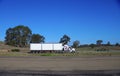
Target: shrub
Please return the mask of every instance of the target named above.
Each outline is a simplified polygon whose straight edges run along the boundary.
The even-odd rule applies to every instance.
[[[96,51],[109,51],[109,49],[107,48],[100,48],[96,49]]]
[[[20,50],[18,49],[13,49],[10,51],[15,52],[20,52]]]

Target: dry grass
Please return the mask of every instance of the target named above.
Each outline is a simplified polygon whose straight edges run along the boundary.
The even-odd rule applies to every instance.
[[[29,52],[29,47],[22,48],[18,47],[8,46],[10,45],[5,45],[4,43],[0,43],[0,53],[2,51],[3,52],[7,52],[8,51],[9,52],[13,49],[18,49],[22,52]]]
[[[93,49],[89,47],[77,48],[76,51],[77,49],[76,53],[47,53],[33,54],[29,54],[28,52],[30,51],[29,48],[22,48],[10,46],[3,44],[5,43],[0,43],[0,56],[114,56],[115,55],[120,56],[120,49],[119,51],[120,47],[118,46],[119,47],[112,46],[114,47],[106,47],[111,49],[109,50],[111,51],[95,51],[96,48],[93,48]],[[19,52],[11,52],[12,49],[18,49],[21,51]]]

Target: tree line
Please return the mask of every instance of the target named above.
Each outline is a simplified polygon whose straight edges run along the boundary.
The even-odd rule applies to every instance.
[[[9,28],[6,30],[5,43],[8,45],[19,47],[26,47],[28,44],[33,43],[44,43],[45,41],[45,37],[43,35],[37,34],[32,34],[32,33],[31,29],[27,26],[21,25],[19,25],[12,28]],[[67,35],[63,35],[60,39],[59,43],[62,43],[64,45],[69,43],[71,38]],[[98,40],[97,39],[96,44],[90,44],[89,46],[93,48],[96,46],[100,46],[104,44],[101,43],[104,41],[100,40]],[[76,48],[80,47],[80,42],[81,41],[77,40],[73,42],[72,47]],[[111,45],[109,41],[106,45],[109,46]],[[116,46],[119,46],[119,43],[116,43]]]
[[[112,45],[109,40],[107,43],[103,44],[103,40],[98,40],[97,39],[96,44],[91,43],[93,44],[89,44],[79,45],[80,42],[77,40],[73,42],[73,47],[77,48],[82,47],[91,47],[91,48],[104,46],[120,46],[120,44],[119,43],[113,44]]]
[[[45,37],[43,35],[37,34],[32,34],[32,32],[30,28],[26,26],[22,25],[19,25],[12,28],[8,28],[6,31],[5,42],[5,44],[18,47],[26,47],[28,44],[33,43],[44,43],[45,41]],[[70,37],[66,35],[65,35],[61,38],[60,39],[59,43],[62,43],[64,45],[68,43],[69,41],[70,43]]]

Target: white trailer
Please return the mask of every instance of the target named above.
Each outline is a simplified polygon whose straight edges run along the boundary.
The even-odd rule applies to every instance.
[[[48,52],[57,51],[55,52],[60,51],[62,51],[63,47],[61,43],[31,43],[30,46],[30,51],[32,52],[36,52],[34,53],[39,52],[37,53],[42,52]]]
[[[34,50],[38,51],[42,49],[41,45],[43,44],[36,43],[32,43],[31,42],[30,47],[31,52],[33,50],[34,52]]]
[[[31,43],[30,46],[30,51],[33,53],[39,52],[37,53],[42,52],[72,52],[76,50],[72,50],[72,48],[67,45],[62,46],[62,43]]]

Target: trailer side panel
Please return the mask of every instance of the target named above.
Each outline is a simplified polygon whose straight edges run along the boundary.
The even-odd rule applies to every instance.
[[[42,48],[41,44],[32,44],[34,43],[30,44],[30,50],[42,50]]]

